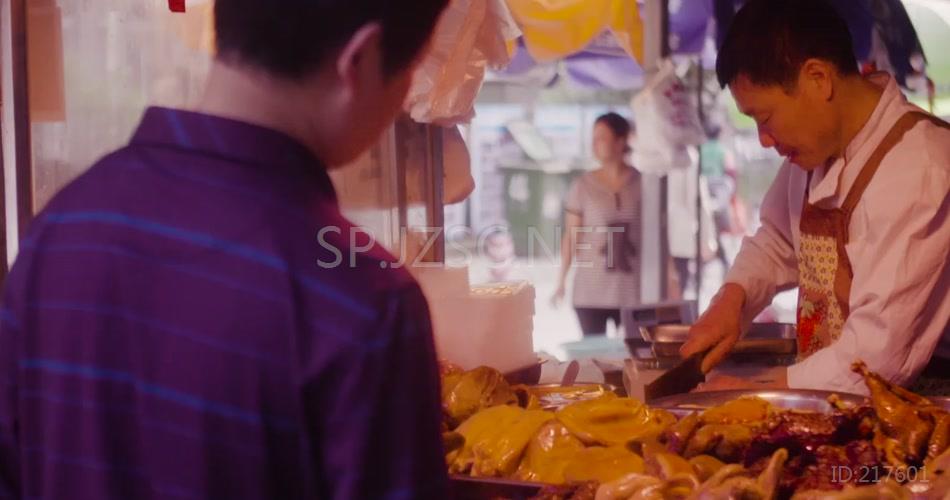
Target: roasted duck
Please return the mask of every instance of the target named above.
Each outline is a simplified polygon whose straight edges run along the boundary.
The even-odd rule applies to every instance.
[[[950,415],[927,399],[886,381],[876,374],[869,371],[863,362],[858,362],[853,365],[853,370],[863,376],[871,394],[871,400],[876,418],[877,425],[873,442],[890,466],[905,469],[921,465],[926,460],[932,460],[942,453],[948,446],[950,437]]]

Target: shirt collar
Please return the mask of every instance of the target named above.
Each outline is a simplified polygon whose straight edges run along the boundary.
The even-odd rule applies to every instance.
[[[325,165],[304,146],[292,138],[278,131],[231,119],[189,111],[157,107],[147,109],[139,126],[131,139],[131,145],[170,148],[244,164],[263,167],[263,171],[311,182],[320,192],[336,200],[336,194]]]
[[[875,148],[899,117],[899,110],[907,101],[898,87],[896,80],[886,73],[876,73],[867,77],[871,82],[883,90],[881,97],[870,118],[845,149],[844,156],[835,160],[831,167],[817,169],[813,175],[809,197],[809,203],[816,204],[846,193],[846,189],[850,187],[847,182],[843,182],[843,174],[847,165],[866,148]]]

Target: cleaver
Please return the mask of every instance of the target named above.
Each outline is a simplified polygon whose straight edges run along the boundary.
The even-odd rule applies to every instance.
[[[705,381],[705,375],[701,369],[702,361],[711,349],[690,355],[675,366],[644,386],[644,398],[645,402],[672,395],[687,393]]]

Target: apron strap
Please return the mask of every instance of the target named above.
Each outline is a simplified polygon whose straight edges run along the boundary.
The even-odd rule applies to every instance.
[[[950,124],[934,116],[922,111],[911,111],[904,114],[895,124],[876,149],[865,165],[848,194],[841,208],[845,215],[845,219],[849,221],[851,214],[863,195],[884,158],[897,143],[902,139],[906,132],[910,130],[920,121],[929,120],[937,126],[950,129]]]
[[[922,111],[911,111],[906,113],[898,120],[872,154],[863,167],[840,209],[843,215],[839,219],[840,226],[836,232],[837,248],[840,263],[838,272],[834,284],[835,294],[840,302],[845,319],[849,314],[850,305],[849,301],[851,285],[853,278],[853,269],[845,248],[849,240],[851,215],[879,167],[884,158],[903,137],[910,130],[921,121],[928,120],[940,127],[950,129],[950,125],[936,117]]]

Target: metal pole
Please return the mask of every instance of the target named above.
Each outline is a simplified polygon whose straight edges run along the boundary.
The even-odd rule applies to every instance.
[[[669,232],[668,210],[667,209],[669,192],[668,187],[668,177],[664,175],[660,180],[660,215],[659,219],[660,233],[660,263],[659,267],[660,273],[660,295],[663,300],[669,299],[669,263],[671,259],[668,236]],[[670,55],[669,38],[669,15],[668,0],[662,0],[659,11],[660,15],[661,40],[660,51],[661,57],[665,58]]]
[[[29,224],[33,217],[32,154],[31,128],[29,110],[27,23],[27,9],[26,0],[11,0],[12,49],[13,87],[13,108],[14,116],[16,187],[18,238],[22,239],[25,235]]]
[[[26,0],[10,0],[0,3],[0,20],[2,24],[0,31],[0,46],[2,50],[2,80],[3,126],[4,168],[9,169],[14,182],[14,199],[4,199],[5,207],[10,204],[10,210],[4,210],[4,234],[14,248],[20,236],[24,235],[28,225],[33,216],[32,165],[32,151],[30,129],[28,84]],[[14,234],[6,234],[7,227],[16,229]],[[6,214],[13,215],[13,221],[7,219]],[[7,259],[3,258],[4,269]]]
[[[400,117],[393,125],[391,151],[394,169],[394,183],[396,190],[397,226],[394,241],[401,255],[405,251],[409,243],[407,238],[409,229],[408,214],[408,192],[406,164],[408,160],[407,142],[411,121],[406,117]]]
[[[0,283],[2,283],[6,276],[8,268],[7,258],[6,231],[6,220],[5,211],[0,211]],[[0,134],[0,201],[5,201],[6,197],[6,186],[4,176],[3,141],[3,134]],[[0,128],[3,128],[2,122]]]
[[[699,304],[702,281],[702,251],[704,243],[702,239],[702,224],[703,220],[702,203],[702,174],[703,164],[702,145],[700,145],[699,150],[696,177],[696,216],[697,220],[696,249],[696,296],[697,304]],[[697,71],[697,106],[700,125],[705,125],[705,119],[703,105],[703,97],[704,79],[702,63],[702,56],[698,58]]]
[[[645,286],[655,284],[661,302],[669,297],[668,280],[670,254],[669,250],[667,206],[668,200],[668,180],[666,176],[644,176],[644,190],[655,189],[656,197],[644,193],[644,200],[649,200],[651,207],[644,206],[642,212],[646,214],[654,214],[656,221],[655,226],[648,216],[644,221],[643,245],[655,240],[650,253],[656,252],[657,263],[656,270],[657,276],[647,276],[645,267],[643,282]],[[669,55],[669,15],[668,0],[645,0],[644,5],[644,57],[643,66],[648,75],[655,74],[661,61]],[[645,261],[648,254],[641,251],[641,261]],[[655,278],[655,282],[651,278]]]
[[[424,128],[426,134],[427,152],[427,159],[425,171],[425,195],[427,227],[437,231],[435,243],[427,254],[424,261],[429,262],[445,263],[444,195],[444,179],[443,130],[439,125],[427,124]]]

